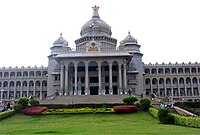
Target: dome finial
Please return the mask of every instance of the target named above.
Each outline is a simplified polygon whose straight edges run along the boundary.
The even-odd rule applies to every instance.
[[[128,32],[128,35],[130,35],[130,29]]]
[[[62,31],[60,34],[60,37],[62,37]]]
[[[93,8],[92,6],[93,10],[93,18],[95,16],[99,16],[99,15],[98,11],[99,7],[95,5]]]

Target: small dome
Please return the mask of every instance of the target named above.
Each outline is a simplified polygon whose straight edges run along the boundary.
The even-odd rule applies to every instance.
[[[88,21],[82,26],[81,31],[81,36],[86,35],[92,35],[93,33],[93,29],[95,33],[93,34],[104,34],[112,36],[110,35],[112,35],[111,28],[107,23],[100,19],[98,11],[99,7],[97,7],[96,4],[93,8],[93,14],[92,19]]]
[[[68,42],[62,37],[62,33],[61,33],[59,38],[58,39],[54,41],[53,45],[56,45],[61,44],[67,46],[68,46]]]
[[[137,44],[137,40],[129,34],[131,33],[129,32],[128,31],[128,35],[123,41],[123,43],[126,43],[124,44],[128,43],[132,43]]]

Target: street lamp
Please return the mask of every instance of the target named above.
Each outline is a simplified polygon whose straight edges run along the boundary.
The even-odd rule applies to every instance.
[[[3,95],[4,89],[2,89],[0,90],[1,92],[1,107],[3,104]]]

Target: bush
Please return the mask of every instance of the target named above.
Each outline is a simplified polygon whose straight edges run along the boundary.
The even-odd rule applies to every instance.
[[[144,111],[148,111],[150,106],[151,101],[148,99],[146,98],[144,98],[140,100],[140,103]]]
[[[39,106],[39,101],[36,99],[30,99],[29,104],[30,102],[31,107],[34,107]]]
[[[114,112],[119,113],[128,113],[137,112],[137,107],[136,106],[132,106],[128,105],[130,106],[115,106],[113,107],[114,111]]]
[[[184,126],[193,127],[200,128],[200,118],[188,117],[175,114],[171,114],[174,116],[174,122],[176,125],[180,125]]]
[[[22,111],[22,107],[24,107],[20,104],[16,104],[14,107],[14,109],[16,113],[20,113]]]
[[[19,98],[17,101],[17,104],[21,104],[22,105],[22,109],[26,108],[27,106],[28,108],[29,99],[26,97],[21,97],[23,98]]]
[[[158,118],[161,123],[166,124],[172,124],[173,120],[172,116],[167,115],[169,114],[169,110],[167,108],[163,108],[159,110],[158,113]]]
[[[24,114],[29,115],[41,115],[42,113],[43,112],[49,108],[46,107],[31,107],[27,108],[23,110]]]
[[[124,98],[123,101],[126,105],[134,105],[135,102],[139,100],[135,97],[133,96],[128,96]]]
[[[15,111],[13,110],[6,110],[8,111],[0,112],[0,120],[4,119],[5,118],[9,117],[15,114]]]
[[[154,117],[158,119],[158,110],[154,108],[149,108],[149,113]]]

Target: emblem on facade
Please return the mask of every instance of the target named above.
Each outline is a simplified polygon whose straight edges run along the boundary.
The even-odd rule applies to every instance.
[[[98,51],[98,48],[95,43],[93,43],[89,46],[88,51]]]

